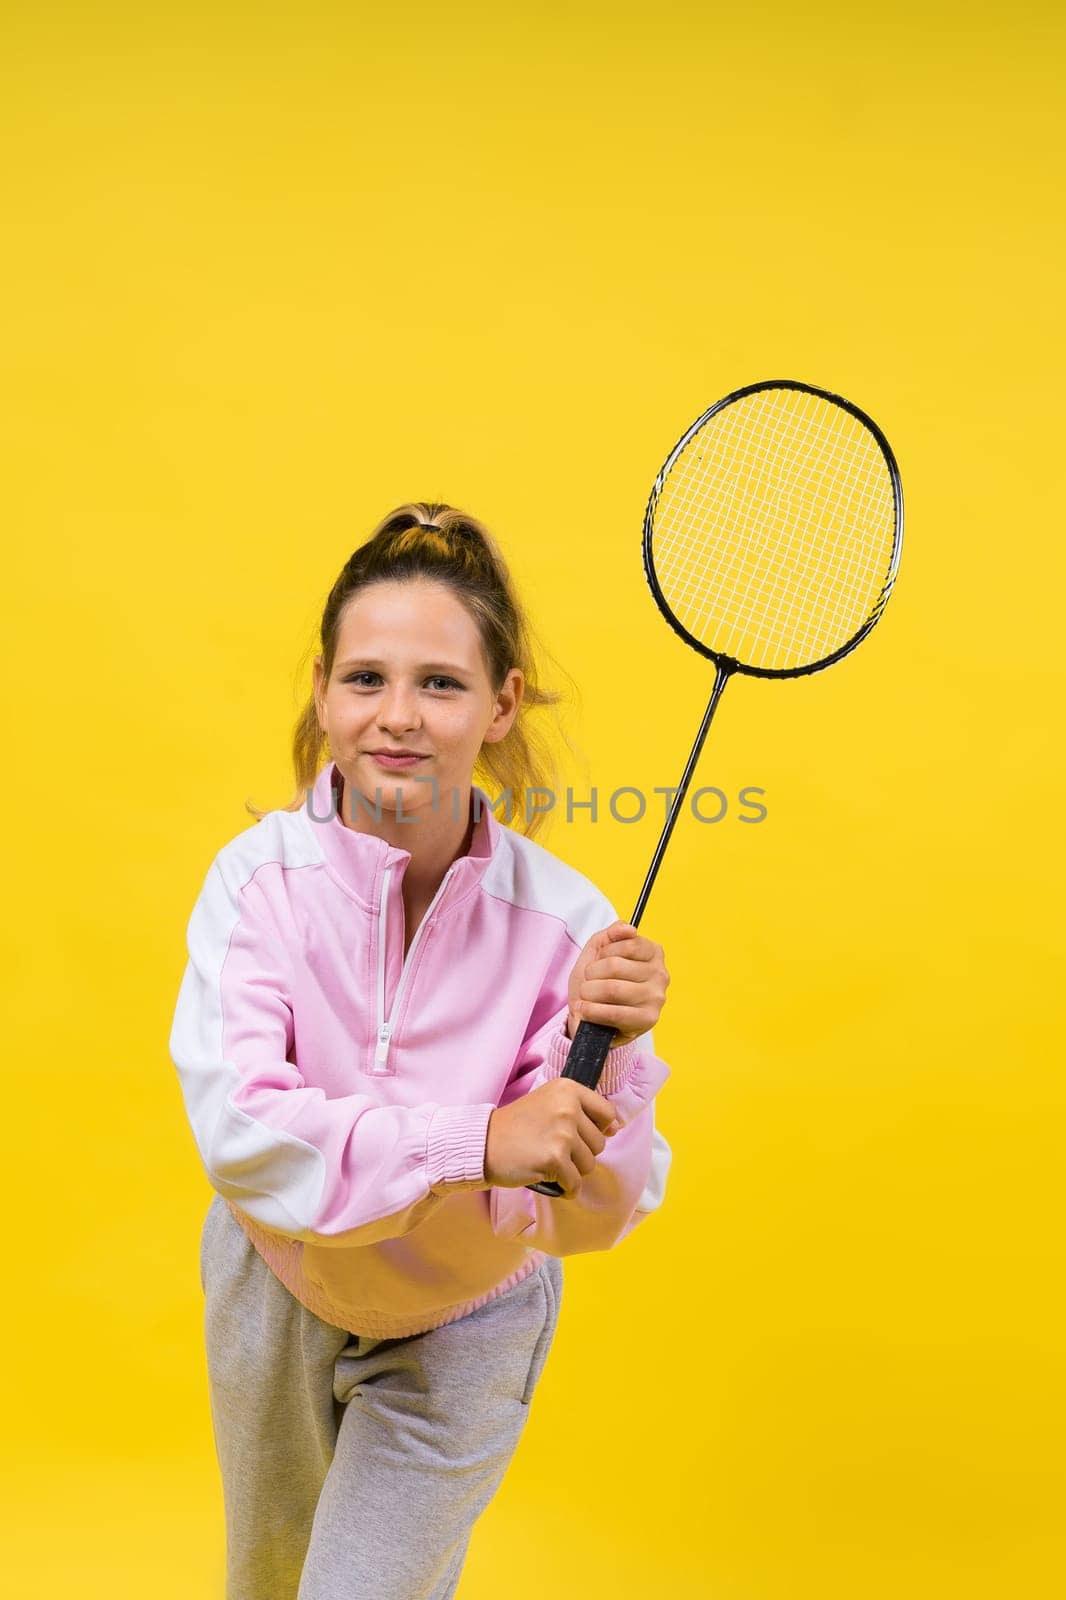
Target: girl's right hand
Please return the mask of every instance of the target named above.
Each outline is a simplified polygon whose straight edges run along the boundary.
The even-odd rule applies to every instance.
[[[621,1126],[613,1103],[604,1096],[573,1079],[559,1077],[544,1084],[505,1107],[497,1108],[489,1117],[484,1168],[488,1186],[519,1187],[548,1179],[559,1183],[567,1197],[579,1194],[583,1177],[591,1174],[608,1138]]]

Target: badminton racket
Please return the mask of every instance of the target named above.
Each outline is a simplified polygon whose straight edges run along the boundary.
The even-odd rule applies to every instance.
[[[655,480],[645,513],[642,547],[644,573],[660,612],[683,641],[715,665],[712,692],[629,923],[638,927],[724,687],[734,674],[785,679],[818,671],[846,657],[865,638],[883,613],[898,571],[903,529],[902,491],[897,464],[883,432],[866,413],[843,397],[804,383],[784,380],[758,383],[736,390],[705,411],[674,445]],[[616,1030],[584,1019],[577,1028],[562,1075],[596,1089]],[[548,1179],[526,1187],[554,1198],[566,1193],[558,1183]]]

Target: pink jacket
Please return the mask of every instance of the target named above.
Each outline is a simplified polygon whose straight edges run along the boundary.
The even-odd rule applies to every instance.
[[[613,1101],[623,1122],[574,1198],[488,1185],[483,1164],[490,1113],[560,1074],[567,1060],[567,982],[578,953],[591,934],[617,919],[612,906],[584,876],[494,817],[484,790],[469,853],[451,865],[404,958],[403,876],[411,855],[339,820],[334,789],[340,778],[332,761],[320,773],[305,809],[272,812],[221,848],[210,867],[188,924],[188,956],[169,1042],[192,1131],[207,1177],[275,1274],[304,1305],[331,1324],[374,1338],[415,1334],[460,1318],[534,1272],[546,1257],[610,1249],[661,1203],[672,1152],[654,1124],[654,1096],[669,1075],[648,1034],[610,1053],[598,1090]]]

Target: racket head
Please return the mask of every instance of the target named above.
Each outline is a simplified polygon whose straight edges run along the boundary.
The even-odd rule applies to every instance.
[[[642,547],[645,576],[661,613],[683,640],[722,669],[762,677],[792,677],[820,670],[851,652],[881,617],[898,572],[903,532],[903,498],[898,465],[882,430],[860,407],[830,391],[794,380],[769,380],[735,390],[699,416],[673,447],[654,483],[645,514]]]

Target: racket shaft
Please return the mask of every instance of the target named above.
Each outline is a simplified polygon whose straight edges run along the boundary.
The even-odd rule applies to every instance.
[[[716,676],[714,686],[701,725],[687,762],[677,792],[673,801],[630,922],[632,926],[638,927],[677,818],[686,795],[719,699],[733,668],[716,662]]]

